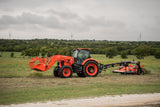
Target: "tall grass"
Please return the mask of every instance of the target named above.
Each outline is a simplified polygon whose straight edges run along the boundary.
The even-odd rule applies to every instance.
[[[14,77],[24,77],[33,76],[33,73],[38,71],[31,70],[29,67],[29,64],[30,58],[26,57],[23,58],[20,54],[19,52],[15,52],[14,56],[12,59],[10,56],[11,53],[9,52],[4,52],[0,58],[0,77],[5,77],[9,78]],[[150,57],[145,57],[145,59],[141,60],[141,65],[145,64],[145,69],[151,71],[151,74],[160,74],[160,59],[156,59],[152,56],[148,56]],[[120,55],[117,56],[111,59],[105,57],[105,55],[97,54],[92,54],[91,57],[99,61],[99,63],[106,64],[108,64],[118,62],[124,61],[124,59],[121,59]],[[54,65],[50,70],[43,72],[39,72],[44,76],[49,76],[53,75],[53,70],[56,65],[55,63]],[[107,72],[101,72],[105,75],[116,75],[118,74],[113,74],[112,71],[113,70],[119,67],[114,67],[116,68],[111,68],[107,69]],[[134,60],[138,61],[135,56],[130,55],[127,60],[126,58],[125,60],[130,61]]]

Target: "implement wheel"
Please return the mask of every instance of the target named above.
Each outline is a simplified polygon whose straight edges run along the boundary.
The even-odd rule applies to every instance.
[[[137,75],[144,75],[144,71],[142,70],[140,70],[142,71],[138,70]]]
[[[66,65],[64,67],[63,65],[60,69],[60,73],[59,71],[60,75],[60,77],[63,78],[68,78],[72,76],[73,71],[71,67]]]
[[[83,70],[85,76],[94,77],[96,77],[97,76],[99,72],[98,71],[98,64],[94,61],[89,61],[85,63]]]
[[[60,77],[59,71],[59,67],[57,66],[56,66],[53,71],[54,76],[56,77]]]

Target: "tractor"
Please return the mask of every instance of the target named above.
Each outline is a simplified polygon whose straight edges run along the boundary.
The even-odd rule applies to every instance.
[[[140,62],[138,63],[137,63],[134,61],[125,61],[116,63],[108,64],[105,65],[100,63],[96,60],[90,57],[90,49],[86,48],[78,48],[73,50],[73,54],[71,58],[71,56],[55,55],[52,56],[47,59],[47,57],[41,57],[43,58],[35,57],[37,58],[32,58],[29,63],[30,68],[37,71],[41,71],[43,72],[49,70],[57,61],[57,66],[54,68],[53,73],[55,77],[67,78],[72,77],[72,74],[76,72],[79,77],[95,77],[104,69],[108,69],[106,68],[117,66],[117,65],[122,67],[118,70],[114,70],[113,73],[117,73],[126,74],[130,73],[135,74],[144,74],[144,73],[141,68],[145,66],[140,66]],[[133,66],[129,66],[127,65],[132,63],[136,63],[135,69]],[[35,64],[37,60],[38,62],[39,60],[38,64]]]
[[[30,68],[37,71],[41,71],[43,72],[49,70],[57,61],[57,66],[54,68],[53,73],[55,77],[67,78],[72,77],[72,74],[76,72],[79,77],[96,77],[100,72],[101,74],[102,68],[103,70],[103,65],[101,64],[96,60],[92,58],[91,59],[90,53],[90,49],[86,48],[78,48],[73,50],[73,53],[72,57],[70,56],[56,55],[52,56],[47,59],[47,57],[42,58],[36,57],[37,58],[32,58],[29,63]],[[38,60],[40,62],[37,64],[34,63]]]

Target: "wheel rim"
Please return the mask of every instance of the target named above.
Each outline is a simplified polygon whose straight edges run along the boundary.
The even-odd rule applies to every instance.
[[[89,76],[93,76],[97,73],[98,69],[97,71],[97,66],[93,63],[91,63],[87,65],[86,68],[86,72]]]
[[[64,68],[62,72],[64,74],[62,75],[66,77],[70,76],[71,72],[72,71],[68,68]]]

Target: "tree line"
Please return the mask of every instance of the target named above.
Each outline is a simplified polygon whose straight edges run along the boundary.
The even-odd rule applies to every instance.
[[[21,52],[21,55],[24,56],[32,56],[30,57],[39,56],[46,56],[50,57],[50,56],[58,54],[63,55],[71,56],[72,52],[73,49],[78,48],[90,48],[92,54],[106,54],[106,57],[112,58],[117,55],[121,55],[122,58],[127,58],[127,55],[135,55],[137,58],[142,59],[146,56],[150,55],[154,55],[156,58],[160,58],[160,42],[158,41],[143,41],[139,42],[133,41],[117,41],[97,40],[67,40],[47,39],[43,39],[23,40],[14,40],[0,39],[0,51],[3,52],[7,51],[10,52]]]

